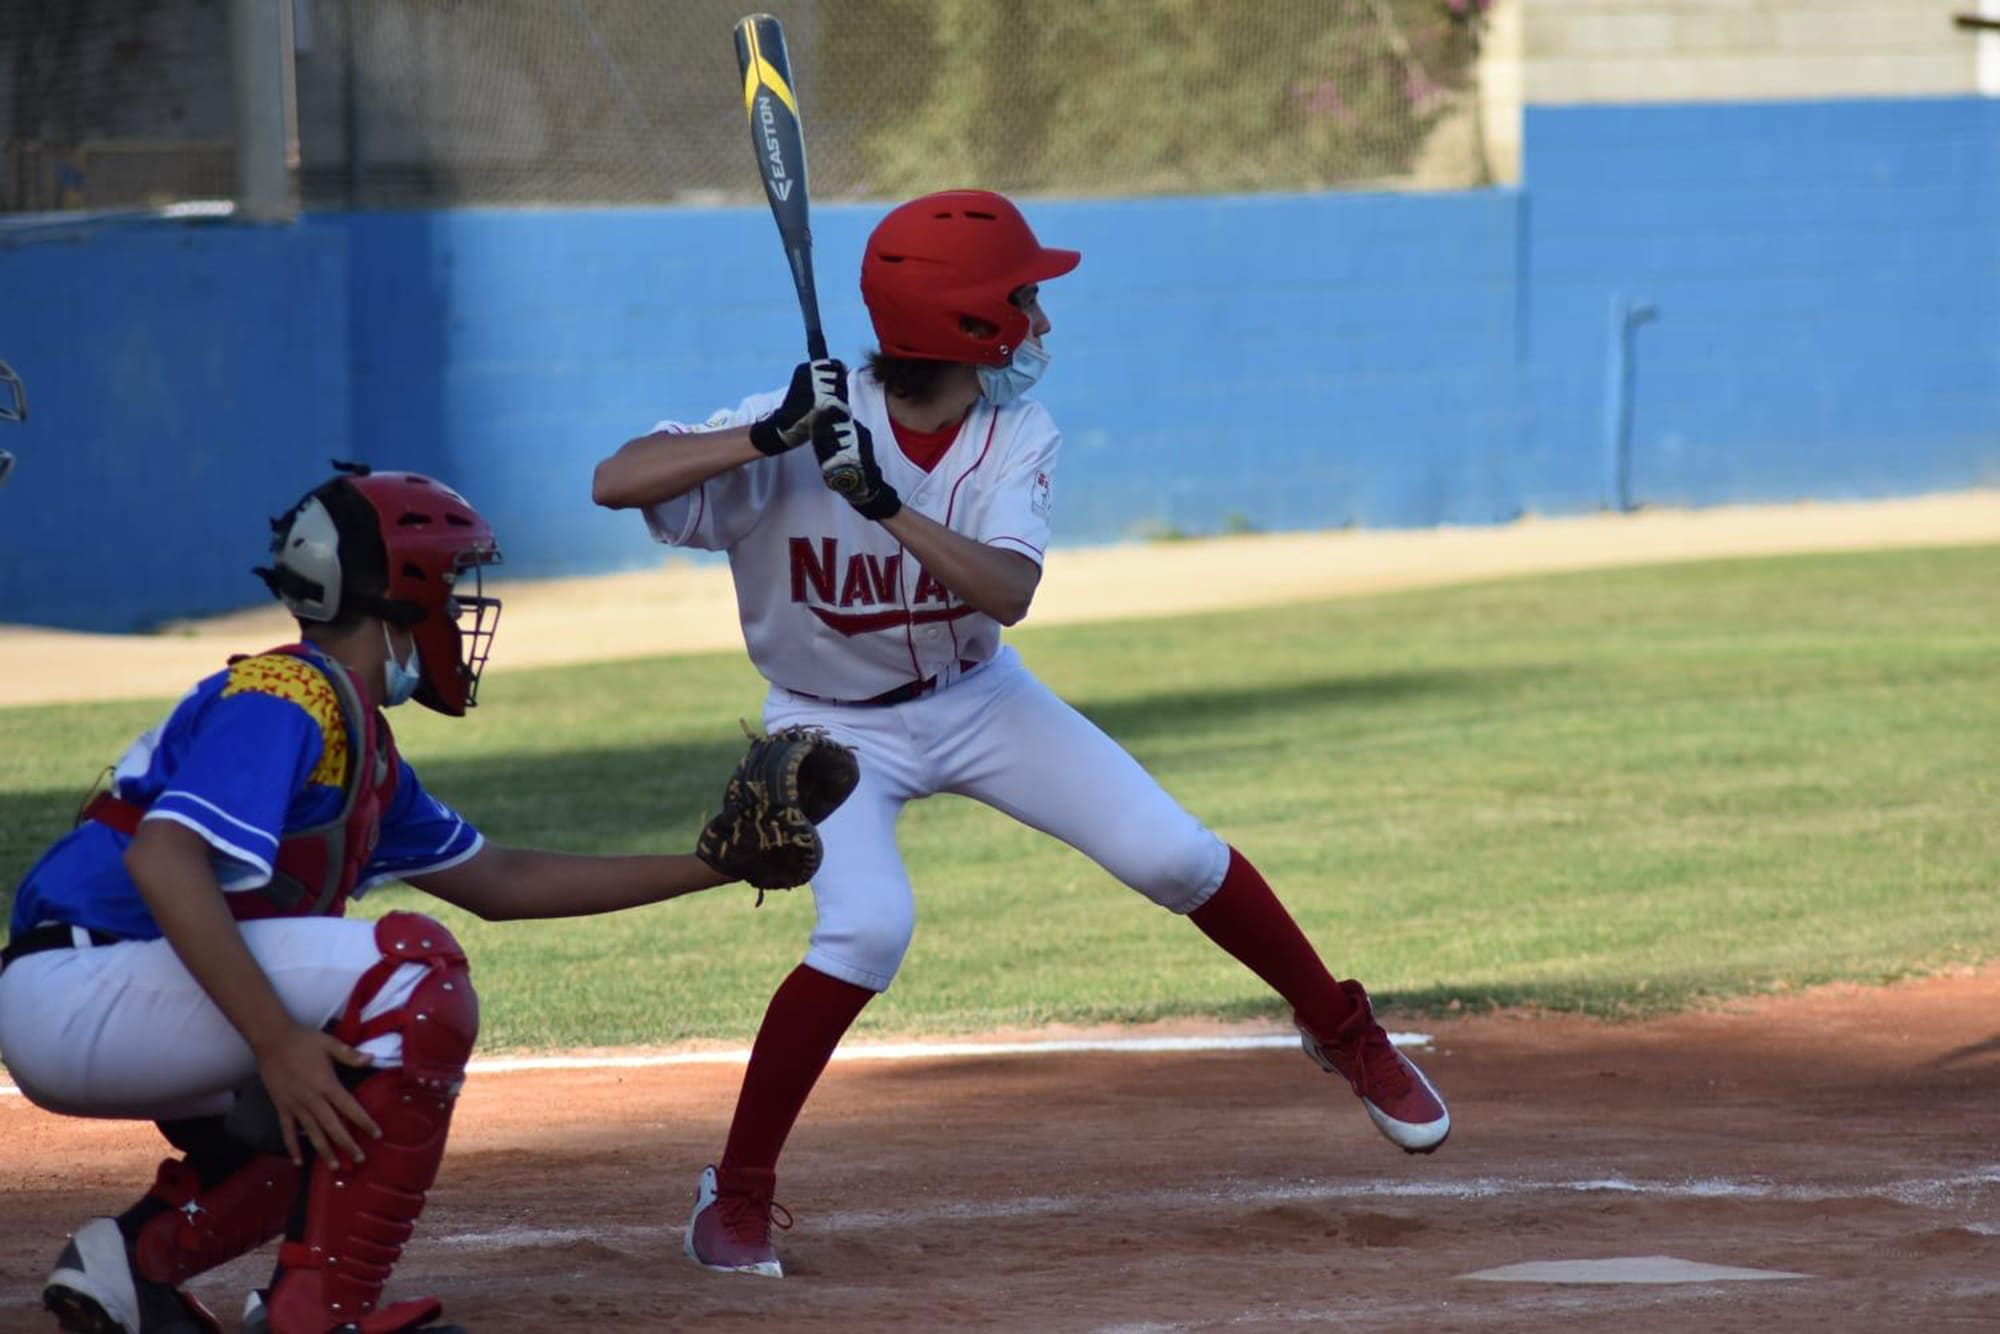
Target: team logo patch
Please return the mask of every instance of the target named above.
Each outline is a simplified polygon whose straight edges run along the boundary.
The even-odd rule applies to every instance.
[[[1052,505],[1052,488],[1050,476],[1046,471],[1038,471],[1034,479],[1031,492],[1031,509],[1037,516],[1045,518],[1049,516]]]
[[[323,742],[322,755],[308,779],[313,783],[338,788],[344,786],[348,762],[349,741],[338,698],[332,683],[311,664],[290,654],[268,654],[244,659],[232,665],[220,696],[224,698],[244,694],[261,694],[288,701],[303,709],[319,727]]]

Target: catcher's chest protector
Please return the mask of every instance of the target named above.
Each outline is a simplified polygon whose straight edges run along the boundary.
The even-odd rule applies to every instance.
[[[381,816],[393,798],[399,766],[389,725],[380,710],[365,707],[347,670],[339,664],[326,659],[327,675],[339,700],[349,747],[340,811],[326,823],[286,835],[278,847],[272,880],[256,894],[229,894],[236,917],[242,920],[280,916],[340,915],[377,843]],[[287,646],[275,651],[305,656],[300,648]]]
[[[248,920],[287,916],[340,916],[377,843],[381,815],[393,799],[399,767],[392,734],[380,710],[366,708],[346,668],[328,659],[312,659],[301,645],[288,645],[269,651],[307,660],[324,673],[338,699],[347,753],[340,810],[325,823],[285,835],[277,849],[272,880],[259,890],[225,895],[235,919]],[[84,815],[129,835],[135,832],[145,809],[106,793],[93,799]]]

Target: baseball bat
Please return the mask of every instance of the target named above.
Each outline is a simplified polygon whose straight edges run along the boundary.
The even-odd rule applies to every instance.
[[[741,18],[734,27],[735,47],[744,84],[744,104],[764,188],[788,260],[805,327],[808,359],[817,361],[828,356],[818,305],[812,263],[807,172],[801,117],[782,28],[776,16],[759,13]]]

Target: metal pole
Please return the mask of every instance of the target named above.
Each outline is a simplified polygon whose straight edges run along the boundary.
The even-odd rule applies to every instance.
[[[256,221],[288,221],[297,214],[293,173],[298,157],[295,104],[292,0],[231,0],[229,9],[235,125],[234,175],[237,216]]]
[[[1602,439],[1603,494],[1606,507],[1619,512],[1629,512],[1637,506],[1633,493],[1630,446],[1636,327],[1657,317],[1656,307],[1636,302],[1623,293],[1612,294],[1609,311]]]

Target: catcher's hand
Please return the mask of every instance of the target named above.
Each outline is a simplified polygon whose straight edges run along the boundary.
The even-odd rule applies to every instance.
[[[728,780],[720,811],[702,828],[695,854],[715,871],[763,890],[792,888],[809,882],[820,865],[824,849],[816,827],[851,794],[860,776],[853,749],[830,739],[823,730],[793,726],[762,737],[752,734],[750,747]]]

